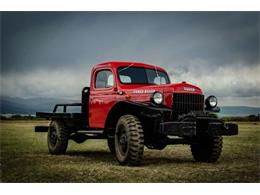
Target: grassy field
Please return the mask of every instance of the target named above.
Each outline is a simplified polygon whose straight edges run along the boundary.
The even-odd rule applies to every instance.
[[[260,123],[239,123],[240,132],[239,136],[227,137],[224,138],[224,147],[222,155],[218,162],[213,164],[199,163],[193,161],[190,151],[189,146],[167,146],[167,148],[161,151],[145,150],[143,164],[139,167],[128,167],[120,166],[116,161],[114,157],[108,150],[105,140],[89,140],[82,144],[77,144],[72,141],[69,142],[69,146],[66,155],[56,156],[49,155],[47,150],[46,133],[34,133],[34,126],[37,124],[46,124],[46,121],[0,121],[1,141],[1,182],[260,182]]]

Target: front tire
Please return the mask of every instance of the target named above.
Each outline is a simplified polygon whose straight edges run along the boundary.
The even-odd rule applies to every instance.
[[[223,138],[220,136],[210,137],[212,136],[203,136],[196,139],[196,140],[194,144],[191,144],[191,151],[193,156],[196,161],[201,162],[216,162],[219,158],[221,154],[222,150],[223,142]]]
[[[119,118],[116,128],[115,139],[115,149],[116,157],[118,161],[121,165],[136,165],[140,164],[141,161],[143,156],[144,146],[144,135],[142,127],[140,122],[138,118],[132,115],[125,115]]]
[[[49,153],[52,154],[58,155],[59,154],[65,154],[68,144],[68,132],[65,127],[64,123],[62,121],[58,121],[54,120],[53,122],[52,120],[49,126],[48,133],[47,137]]]

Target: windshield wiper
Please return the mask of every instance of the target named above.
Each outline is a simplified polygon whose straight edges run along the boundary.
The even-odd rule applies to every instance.
[[[129,68],[134,65],[133,63],[131,64],[130,65],[119,70],[118,72],[120,72]]]

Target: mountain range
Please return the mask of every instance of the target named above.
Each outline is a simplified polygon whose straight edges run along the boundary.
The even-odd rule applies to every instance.
[[[1,114],[36,114],[34,113],[38,111],[47,112],[52,112],[53,109],[56,104],[67,103],[76,103],[81,101],[69,100],[65,99],[47,98],[27,98],[29,99],[15,97],[1,96],[1,101],[0,108]]]
[[[81,101],[77,100],[69,100],[65,99],[49,98],[31,98],[27,99],[15,97],[1,96],[0,97],[1,101],[0,108],[1,114],[35,114],[36,111],[48,112],[52,112],[53,108],[54,108],[55,104],[62,103],[76,103]],[[220,107],[222,111],[218,114],[221,116],[243,116],[250,115],[254,114],[255,115],[260,113],[260,108],[255,107],[239,106],[222,106],[224,107]],[[74,111],[75,113],[75,108]]]

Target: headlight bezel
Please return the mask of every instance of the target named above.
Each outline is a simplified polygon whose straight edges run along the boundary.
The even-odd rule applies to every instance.
[[[216,108],[218,104],[218,101],[216,97],[217,96],[211,95],[207,97],[205,101],[206,108]]]
[[[159,92],[160,91],[156,91],[151,95],[151,99],[152,103],[156,104],[157,105],[162,105],[164,101],[164,97],[163,93]],[[162,97],[160,97],[161,101],[157,101],[158,99],[157,100],[154,98],[158,98],[158,94],[160,96]]]

